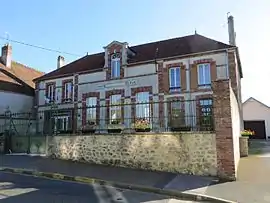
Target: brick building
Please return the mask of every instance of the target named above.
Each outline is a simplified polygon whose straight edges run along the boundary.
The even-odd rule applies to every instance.
[[[128,43],[115,41],[104,47],[104,52],[87,56],[57,69],[35,80],[37,89],[36,107],[41,111],[51,111],[51,102],[57,105],[58,110],[63,110],[62,122],[68,123],[65,128],[74,130],[91,120],[98,124],[101,129],[107,129],[106,125],[116,120],[127,128],[131,128],[132,122],[130,118],[143,117],[153,117],[152,128],[170,128],[167,118],[172,114],[171,110],[177,108],[184,113],[185,119],[192,115],[190,120],[186,119],[184,124],[194,127],[198,126],[193,118],[198,113],[198,108],[191,107],[192,103],[180,102],[178,106],[171,106],[166,102],[175,99],[180,101],[195,100],[194,105],[212,105],[212,95],[211,82],[220,79],[231,79],[232,87],[239,101],[241,101],[240,79],[242,75],[238,54],[237,47],[219,42],[197,34],[193,35],[129,47]],[[111,106],[115,102],[130,104],[120,107]],[[151,102],[155,105],[137,105],[137,110],[135,103]],[[63,64],[63,57],[58,57],[58,65]],[[96,106],[95,108],[86,108]]]
[[[233,19],[231,15],[228,19],[230,44],[226,44],[197,34],[134,46],[129,46],[127,42],[114,41],[104,47],[104,52],[85,56],[64,66],[64,57],[58,56],[57,69],[45,75],[34,80],[36,84],[36,92],[35,107],[38,112],[37,121],[37,131],[48,134],[51,130],[61,131],[65,133],[74,133],[88,125],[95,125],[95,133],[108,133],[110,129],[119,128],[123,131],[130,132],[136,129],[136,122],[141,119],[151,120],[149,129],[155,132],[171,131],[176,127],[190,131],[212,131],[215,126],[214,140],[210,139],[209,143],[210,147],[207,153],[214,154],[213,166],[216,170],[213,174],[235,180],[239,158],[239,142],[240,130],[243,123],[242,114],[241,87],[242,69],[238,49],[235,44],[235,36],[233,26]],[[198,167],[202,169],[209,164],[193,153],[189,153],[190,157],[198,157],[202,164]],[[205,118],[211,116],[210,125],[204,126]],[[204,150],[198,146],[194,146],[194,150]],[[207,136],[201,135],[202,144]],[[174,169],[178,167],[172,163]],[[109,139],[119,139],[117,137]],[[181,147],[176,147],[179,151]]]

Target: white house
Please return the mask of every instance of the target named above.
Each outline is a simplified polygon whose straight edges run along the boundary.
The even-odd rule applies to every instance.
[[[0,121],[0,134],[4,130],[4,126],[7,121],[12,119],[8,118],[7,120],[7,115],[4,115],[8,112],[11,113],[15,123],[19,120],[23,120],[23,113],[27,112],[31,112],[33,108],[33,104],[35,92],[34,87],[35,89],[35,85],[33,82],[34,78],[42,76],[44,73],[38,71],[28,67],[24,65],[14,61],[12,61],[12,49],[11,45],[7,44],[2,47],[2,51],[0,59]]]
[[[253,138],[258,139],[270,139],[270,107],[266,105],[252,97],[248,98],[243,104],[243,113],[244,125],[245,129],[249,129],[255,131],[255,136],[254,134]]]

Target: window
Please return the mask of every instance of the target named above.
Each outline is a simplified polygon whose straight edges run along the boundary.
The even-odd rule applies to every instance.
[[[72,100],[72,82],[66,82],[64,85],[64,99],[66,100],[70,100],[68,101]]]
[[[149,92],[141,92],[136,94],[136,118],[141,118],[150,119],[150,107]]]
[[[96,120],[97,116],[96,118],[97,108],[97,97],[90,97],[86,99],[86,105],[87,111],[86,111],[87,113],[86,118],[87,122],[91,122],[96,123]]]
[[[203,129],[201,130],[211,130],[213,127],[213,119],[212,110],[213,112],[212,105],[212,99],[201,99],[202,100],[199,100],[200,110],[199,114],[200,120],[200,125]]]
[[[185,112],[183,108],[184,101],[180,101],[179,97],[174,99],[172,99],[169,104],[170,108],[170,113],[169,118],[171,123],[170,124],[171,126],[169,127],[177,129],[176,128],[184,127],[185,125]]]
[[[119,78],[120,76],[121,65],[120,56],[117,52],[116,54],[113,54],[111,60],[111,78]]]
[[[170,91],[179,91],[180,89],[180,67],[173,67],[175,68],[170,68],[169,71],[169,79],[170,87]]]
[[[121,113],[121,95],[111,95],[110,98],[110,123],[113,124],[120,124],[122,116],[121,115],[122,111]]]
[[[47,91],[46,89],[47,94],[46,97],[46,101],[51,102],[53,102],[55,98],[55,88],[54,84],[49,84],[51,85],[47,85]]]
[[[210,64],[208,63],[204,64],[199,64],[198,67],[198,85],[204,87],[209,87],[211,84],[211,79],[210,68]]]
[[[56,123],[55,127],[55,131],[67,131],[72,129],[71,126],[71,118],[68,116],[59,116],[55,118],[55,123]]]

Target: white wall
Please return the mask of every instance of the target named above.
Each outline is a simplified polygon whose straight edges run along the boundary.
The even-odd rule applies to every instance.
[[[29,112],[30,112],[33,106],[33,101],[34,97],[16,93],[9,92],[5,92],[1,91],[0,94],[0,114],[3,114],[8,106],[12,113]]]
[[[135,66],[129,67],[128,66],[125,70],[125,77],[130,77],[138,75],[142,75],[147,74],[156,73],[156,68],[155,64],[144,64],[142,65]]]
[[[239,105],[237,101],[236,97],[231,87],[230,90],[230,95],[231,109],[232,127],[233,139],[234,155],[234,159],[236,174],[237,174],[238,165],[240,158],[240,152],[239,139],[241,132],[241,118],[239,109]]]
[[[55,98],[57,99],[58,97],[58,100],[56,100],[56,103],[61,103],[62,93],[62,81],[65,80],[69,79],[73,79],[73,85],[74,83],[74,77],[72,76],[70,77],[66,77],[52,80],[48,80],[40,82],[39,85],[39,104],[37,105],[45,105],[45,99],[46,87],[46,83],[55,82],[56,82],[56,93]],[[73,90],[74,92],[74,87]]]
[[[247,120],[245,121],[252,120],[257,121],[261,120],[265,120],[266,136],[266,138],[267,140],[269,135],[270,137],[270,108],[259,102],[255,100],[251,99],[250,99],[243,104],[243,120]]]
[[[21,113],[26,113],[31,112],[33,105],[34,97],[16,93],[0,91],[0,114],[4,114],[8,107],[12,114],[14,119],[12,119],[13,123],[13,125],[9,125],[10,119],[3,117],[0,118],[0,133],[2,132],[6,129],[10,129],[11,126],[13,130],[16,127],[16,131],[21,134],[22,133],[26,133],[28,127],[29,121],[26,116],[26,114],[18,114]],[[19,117],[24,117],[20,119],[15,119]]]

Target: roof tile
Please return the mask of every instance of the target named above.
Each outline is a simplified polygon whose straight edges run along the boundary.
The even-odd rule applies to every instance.
[[[208,38],[201,35],[196,34],[183,37],[176,38],[155,42],[129,47],[131,50],[135,52],[135,56],[129,59],[129,63],[145,62],[153,60],[184,55],[202,52],[218,50],[222,49],[231,48],[232,46]],[[37,80],[42,80],[59,77],[76,73],[86,71],[92,70],[93,72],[102,70],[104,63],[104,52],[86,56],[85,56],[73,62],[51,72],[39,78],[34,79]],[[158,52],[156,51],[158,48]]]

